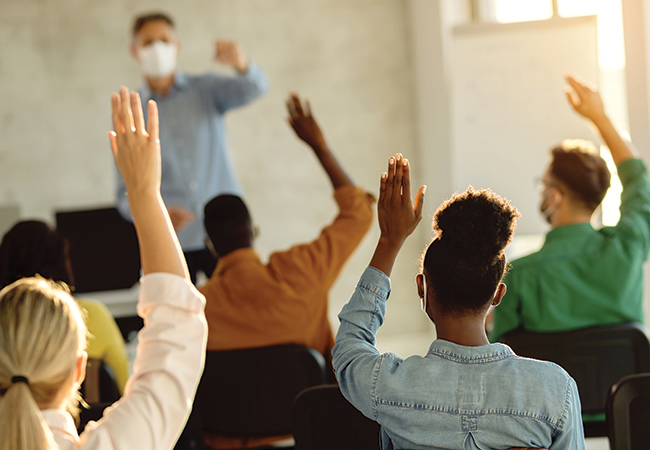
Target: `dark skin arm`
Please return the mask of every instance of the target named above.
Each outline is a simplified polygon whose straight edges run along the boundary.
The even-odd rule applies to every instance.
[[[354,182],[344,169],[330,149],[322,132],[319,126],[311,112],[311,108],[308,101],[304,101],[304,107],[297,93],[291,93],[286,102],[288,112],[289,116],[287,121],[299,138],[312,148],[331,181],[333,188],[336,189],[343,186],[354,185]]]

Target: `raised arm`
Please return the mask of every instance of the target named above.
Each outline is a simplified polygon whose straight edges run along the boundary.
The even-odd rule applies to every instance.
[[[617,166],[621,163],[629,159],[638,157],[638,153],[632,144],[623,140],[606,114],[600,94],[586,82],[568,74],[565,78],[570,87],[566,87],[565,91],[568,101],[577,113],[591,121],[598,130],[604,142],[610,150],[614,162]]]
[[[309,102],[305,101],[304,109],[299,96],[295,93],[291,93],[286,103],[289,116],[286,120],[293,129],[298,137],[311,147],[329,177],[334,189],[348,185],[354,185],[354,182],[344,169],[336,157],[330,150],[325,138],[317,122],[312,114]]]
[[[129,95],[127,88],[121,88],[119,95],[114,93],[111,99],[114,131],[109,133],[112,151],[118,168],[124,179],[139,240],[142,265],[145,275],[141,280],[137,309],[145,324],[138,336],[139,342],[132,375],[127,382],[124,395],[120,401],[105,411],[100,422],[88,424],[75,446],[81,450],[102,448],[151,450],[172,448],[178,437],[188,416],[199,379],[203,369],[207,331],[204,313],[205,299],[190,282],[183,257],[160,193],[161,168],[157,110],[155,102],[148,103],[149,122],[145,131],[140,100],[136,93]]]
[[[148,101],[148,122],[146,130],[138,92],[129,93],[127,88],[123,87],[118,94],[112,94],[112,116],[114,131],[108,132],[115,161],[124,181],[139,242],[143,273],[165,272],[179,275],[189,279],[186,263],[160,192],[161,168],[161,159],[159,135],[158,112],[155,102]]]
[[[374,254],[369,265],[390,276],[395,260],[405,240],[414,230],[422,217],[422,210],[426,186],[421,186],[416,195],[414,205],[412,201],[410,182],[410,166],[408,161],[399,153],[394,157],[389,158],[388,171],[382,174],[380,184],[380,194],[378,202],[378,218],[381,234]]]

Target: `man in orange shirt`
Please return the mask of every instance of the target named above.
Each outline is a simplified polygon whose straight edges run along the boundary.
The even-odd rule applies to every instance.
[[[367,232],[372,222],[374,197],[355,185],[331,151],[306,102],[304,110],[298,95],[292,94],[287,101],[289,116],[288,121],[298,136],[311,147],[331,181],[339,211],[334,221],[323,230],[318,238],[310,243],[295,246],[286,251],[272,253],[267,264],[262,263],[258,254],[253,248],[254,230],[248,210],[241,198],[230,195],[221,195],[210,201],[205,208],[205,227],[219,260],[216,269],[207,283],[199,290],[207,297],[206,314],[209,329],[208,350],[229,350],[285,344],[298,344],[314,348],[330,360],[334,340],[328,318],[328,292],[345,263]]]

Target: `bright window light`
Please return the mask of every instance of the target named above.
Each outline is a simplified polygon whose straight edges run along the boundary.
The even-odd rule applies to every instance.
[[[502,23],[523,22],[527,21],[544,20],[551,18],[553,15],[552,2],[549,0],[494,0],[495,12],[497,21]]]
[[[616,166],[607,147],[601,147],[601,155],[607,164],[611,174],[611,185],[602,203],[602,222],[603,226],[615,226],[618,222],[620,218],[620,199],[622,191],[622,186],[617,174]]]
[[[590,15],[597,15],[598,25],[598,35],[599,61],[601,70],[606,71],[622,70],[625,66],[625,58],[623,26],[621,0],[558,0],[558,14],[562,17],[570,17]]]

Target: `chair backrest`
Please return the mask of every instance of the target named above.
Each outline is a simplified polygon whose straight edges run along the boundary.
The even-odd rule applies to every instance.
[[[70,241],[70,258],[75,281],[75,293],[131,288],[140,278],[140,260],[138,243],[134,225],[123,219],[115,208],[106,208],[102,209],[56,212],[56,224],[58,232]]]
[[[297,394],[305,388],[325,383],[325,362],[323,356],[314,349],[297,345],[281,345],[267,347],[228,351],[207,351],[205,367],[198,389],[194,407],[199,409],[204,430],[217,436],[248,437],[278,436],[291,434],[291,406]]]
[[[119,390],[112,370],[102,361],[98,359],[89,358],[87,362],[85,379],[80,389],[82,396],[87,403],[112,403],[116,401],[120,398]]]
[[[113,372],[101,360],[91,358],[87,360],[86,376],[80,388],[80,392],[88,407],[82,407],[80,412],[78,426],[78,431],[81,433],[89,421],[96,421],[100,419],[105,409],[121,398]]]
[[[380,446],[380,427],[378,423],[366,417],[347,401],[341,393],[338,385],[325,385],[306,389],[300,393],[294,402],[292,413],[293,436],[296,442],[295,450],[378,450]]]
[[[515,331],[502,336],[501,341],[511,347],[517,355],[555,362],[566,370],[575,380],[578,387],[583,414],[597,414],[605,412],[606,399],[610,386],[626,375],[650,371],[650,344],[644,327],[636,323],[610,326],[594,327],[565,332],[547,333],[536,333],[525,331]]]
[[[611,387],[607,399],[607,417],[610,445],[611,450],[646,450],[650,445],[650,373],[625,376]]]

